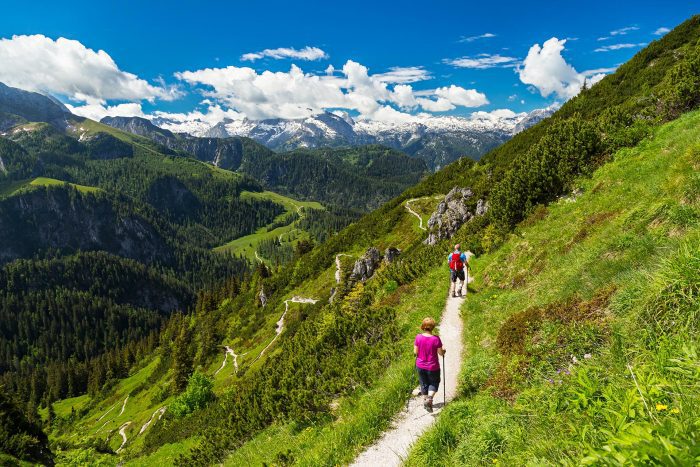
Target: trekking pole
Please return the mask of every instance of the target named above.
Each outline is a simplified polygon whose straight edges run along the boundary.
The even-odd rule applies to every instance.
[[[468,293],[469,275],[469,267],[468,264],[465,270],[465,300]]]
[[[442,357],[443,363],[443,380],[444,378],[443,385],[443,408],[445,407],[447,402],[446,397],[446,385],[447,381],[446,374],[445,355],[443,353]]]

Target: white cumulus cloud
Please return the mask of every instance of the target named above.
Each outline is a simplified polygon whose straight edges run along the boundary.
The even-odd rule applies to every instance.
[[[655,35],[660,36],[665,34],[671,31],[671,29],[666,27],[659,27],[652,33]]]
[[[266,49],[260,52],[248,53],[241,56],[241,61],[253,61],[264,58],[283,59],[291,58],[292,59],[298,59],[312,61],[328,58],[328,53],[317,47],[313,47],[307,46],[301,49],[287,48]]]
[[[116,116],[131,117],[135,116],[140,117],[146,117],[143,111],[140,103],[122,103],[113,106],[98,104],[88,104],[79,106],[75,106],[68,104],[65,105],[73,114],[85,117],[93,120],[98,121],[107,116]]]
[[[359,112],[360,118],[390,121],[412,117],[391,106],[404,110],[410,110],[420,107],[429,111],[440,111],[451,110],[458,106],[475,107],[489,103],[485,95],[473,89],[469,90],[455,85],[417,94],[409,83],[427,78],[428,72],[421,67],[393,68],[384,73],[370,74],[367,67],[349,59],[339,71],[329,66],[323,74],[306,73],[294,64],[288,72],[256,71],[252,68],[231,66],[224,68],[213,68],[175,73],[177,78],[196,87],[203,87],[203,94],[215,100],[223,106],[252,119],[283,118],[292,119],[305,118],[329,109],[340,109]]]
[[[92,105],[103,105],[109,100],[152,101],[156,99],[171,100],[179,96],[179,92],[175,88],[152,84],[134,74],[119,69],[114,60],[103,50],[95,51],[86,47],[78,41],[60,37],[55,40],[43,35],[16,35],[9,39],[5,38],[0,39],[0,82],[22,89],[63,95],[76,102],[82,102]]]
[[[586,73],[580,73],[561,56],[566,42],[553,37],[546,41],[542,45],[534,44],[530,49],[518,72],[521,82],[532,86],[538,90],[544,98],[554,94],[559,98],[568,99],[576,95],[581,90],[584,80],[587,80],[589,85],[594,84],[604,77],[605,73],[601,72],[595,73],[596,69]]]

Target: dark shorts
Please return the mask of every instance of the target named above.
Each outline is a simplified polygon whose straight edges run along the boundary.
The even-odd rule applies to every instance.
[[[437,392],[440,384],[441,378],[441,372],[439,369],[435,371],[431,371],[423,369],[416,367],[417,369],[419,379],[421,394],[426,395],[428,394],[428,391],[432,391]]]
[[[456,283],[457,279],[458,279],[463,282],[465,281],[465,274],[464,270],[458,271],[451,270],[451,281]]]

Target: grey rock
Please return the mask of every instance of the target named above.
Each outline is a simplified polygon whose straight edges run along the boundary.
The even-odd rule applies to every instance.
[[[477,216],[481,216],[485,214],[488,210],[489,204],[488,206],[488,202],[483,200],[484,199],[479,199],[477,203],[476,210],[475,212]]]
[[[364,282],[371,277],[372,277],[381,260],[381,255],[378,249],[374,247],[370,247],[363,256],[358,259],[355,263],[349,278],[353,281],[359,281]]]
[[[394,247],[390,247],[385,250],[384,255],[384,261],[389,264],[393,262],[400,255],[401,251],[398,249]]]
[[[472,190],[468,188],[454,187],[437,206],[436,210],[431,216],[427,223],[429,232],[428,237],[424,242],[429,245],[433,245],[442,239],[451,238],[462,225],[472,219],[475,215],[480,216],[485,214],[488,209],[488,203],[481,199],[477,201],[475,212],[470,211],[469,206],[469,202],[474,195]]]
[[[259,293],[258,295],[260,302],[260,303],[263,308],[266,306],[267,302],[267,298],[263,288],[261,288]]]

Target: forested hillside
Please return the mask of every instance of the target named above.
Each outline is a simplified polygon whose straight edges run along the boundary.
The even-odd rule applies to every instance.
[[[533,460],[563,464],[633,462],[684,464],[697,458],[697,316],[697,153],[697,112],[686,115],[700,104],[700,17],[694,17],[646,48],[612,74],[566,103],[557,113],[488,154],[478,163],[462,159],[428,178],[314,248],[298,250],[289,265],[271,269],[261,262],[251,276],[200,292],[193,313],[170,318],[157,345],[147,339],[141,348],[105,358],[121,362],[121,374],[88,394],[42,407],[42,420],[60,462],[141,465],[277,464],[326,465],[346,464],[376,438],[405,403],[415,382],[410,347],[417,320],[428,314],[438,317],[445,301],[444,254],[455,240],[484,258],[476,261],[477,283],[465,305],[469,359],[461,378],[463,399],[446,410],[436,428],[416,448],[409,462],[442,464],[521,463]],[[457,231],[430,247],[423,242],[428,234],[421,226],[447,192],[456,187],[472,189],[464,199],[467,220]],[[645,266],[659,266],[647,275],[642,272]],[[630,443],[630,435],[644,442]]]
[[[415,184],[429,171],[424,159],[412,158],[397,150],[378,145],[370,145],[346,148],[300,149],[287,152],[276,153],[248,138],[233,137],[221,138],[205,138],[173,133],[157,127],[147,120],[136,117],[105,117],[102,123],[142,136],[181,153],[189,154],[220,167],[248,175],[258,181],[267,189],[305,200],[315,200],[325,204],[363,212],[373,209]]]

